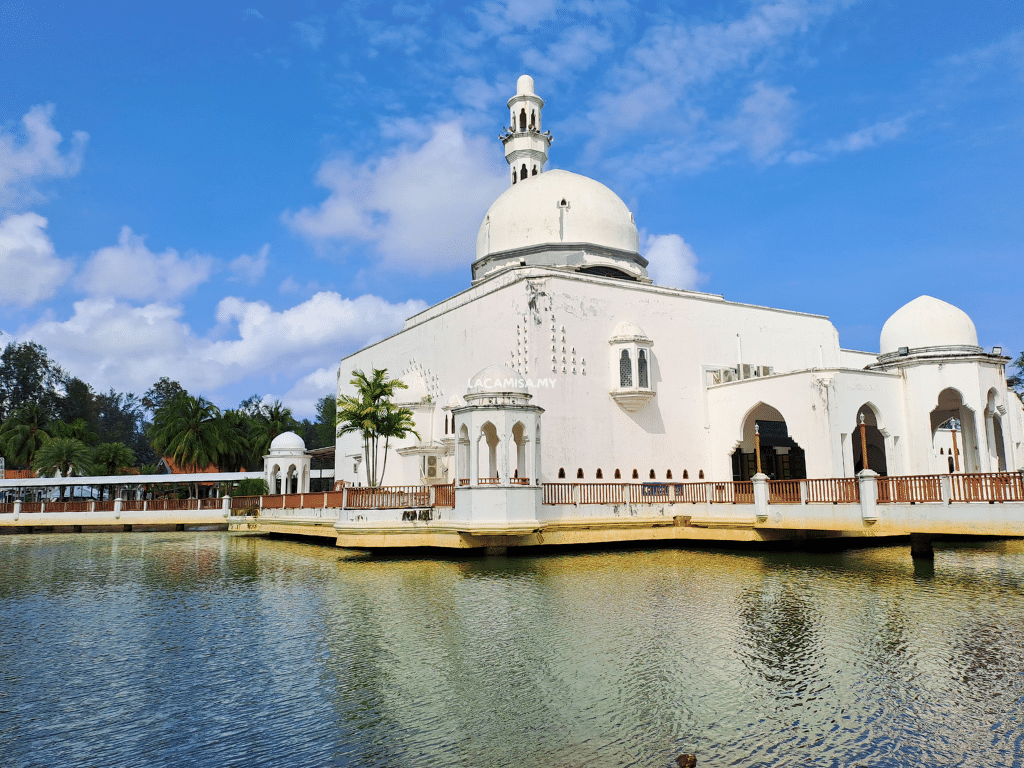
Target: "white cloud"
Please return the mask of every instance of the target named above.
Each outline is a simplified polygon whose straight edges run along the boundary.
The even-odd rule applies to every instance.
[[[434,124],[427,139],[417,146],[404,146],[375,162],[359,165],[344,157],[326,161],[318,172],[317,183],[332,192],[320,206],[282,214],[287,225],[314,243],[357,241],[373,243],[385,267],[405,269],[424,274],[463,266],[474,257],[476,232],[488,206],[507,184],[493,141],[467,135],[459,121]]]
[[[86,291],[95,296],[141,300],[153,298],[174,299],[184,295],[209,278],[214,263],[210,257],[195,255],[183,257],[172,247],[159,254],[154,253],[145,246],[145,238],[134,234],[130,227],[124,226],[121,231],[117,246],[109,246],[96,251],[82,269],[83,285]]]
[[[528,70],[537,72],[553,77],[564,77],[568,74],[578,74],[592,65],[600,54],[613,50],[614,44],[610,33],[591,26],[575,26],[567,29],[542,52],[535,49],[528,49],[523,56],[523,61]]]
[[[256,8],[252,7],[247,7],[243,12],[243,16],[247,19],[254,18],[263,21],[266,19]]]
[[[264,244],[255,257],[244,253],[230,262],[229,269],[233,274],[231,279],[244,282],[250,285],[255,285],[265,275],[269,261],[268,256],[270,248],[269,244]]]
[[[679,235],[670,234],[668,235],[652,235],[647,238],[645,257],[649,260],[648,273],[656,284],[669,287],[688,289],[695,289],[704,277],[697,271],[697,257],[689,244]]]
[[[792,151],[785,158],[788,163],[797,164],[829,159],[843,153],[862,151],[896,139],[907,131],[911,114],[893,120],[879,122],[865,128],[849,133],[838,139],[829,140],[818,147],[810,150],[804,149]]]
[[[334,395],[337,390],[338,367],[325,367],[316,370],[299,379],[287,393],[280,398],[285,403],[296,413],[310,413],[315,412],[315,407],[318,400],[326,395]]]
[[[289,388],[306,374],[338,359],[342,354],[376,341],[400,329],[405,318],[426,308],[423,302],[414,300],[393,304],[371,294],[348,300],[335,293],[322,292],[288,310],[276,311],[263,302],[247,302],[231,296],[220,301],[215,314],[220,325],[206,336],[197,336],[182,319],[183,309],[158,302],[139,307],[109,298],[90,298],[74,303],[74,314],[66,320],[46,319],[21,329],[16,336],[43,344],[54,359],[98,389],[113,387],[121,391],[143,391],[161,376],[171,375],[191,391],[204,393],[254,376],[276,378]]]
[[[50,297],[67,278],[71,270],[70,264],[56,257],[54,246],[44,230],[47,226],[47,219],[35,213],[11,215],[0,222],[0,304],[26,306]]]
[[[48,177],[52,178],[67,177],[77,174],[81,167],[88,135],[81,131],[74,132],[68,152],[62,155],[60,148],[63,138],[50,123],[55,109],[53,104],[33,106],[22,118],[23,138],[0,128],[0,209],[10,209],[43,199],[43,195],[35,188],[34,181]]]
[[[761,162],[772,162],[777,159],[777,151],[791,137],[794,108],[792,97],[793,88],[776,88],[760,82],[754,85],[753,91],[742,103],[739,114],[733,122],[733,127],[742,143],[746,146],[752,159]]]
[[[318,50],[325,40],[326,34],[326,24],[324,18],[320,17],[312,17],[302,21],[295,21],[292,26],[296,36],[300,42],[314,51]]]

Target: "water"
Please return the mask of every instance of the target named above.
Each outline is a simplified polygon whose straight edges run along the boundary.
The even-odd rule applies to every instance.
[[[1023,766],[1024,754],[1024,541],[938,548],[933,569],[913,565],[906,546],[818,555],[667,550],[445,560],[374,559],[329,547],[211,533],[0,536],[0,762],[1,766],[493,766],[538,767],[669,766],[680,752],[695,752],[702,766]]]

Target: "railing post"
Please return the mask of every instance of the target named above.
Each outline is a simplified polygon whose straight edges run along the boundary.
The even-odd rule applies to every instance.
[[[799,493],[800,497],[800,504],[805,506],[808,502],[808,488],[806,480],[798,480]]]
[[[223,516],[227,518],[231,516],[231,496],[226,494],[222,498],[222,506]]]
[[[947,474],[940,476],[940,492],[941,500],[947,504],[947,505],[952,503],[952,480],[950,475]]]
[[[676,486],[674,482],[668,482],[668,499],[670,504],[675,503],[675,492]]]
[[[877,473],[869,469],[864,469],[858,475],[862,519],[866,522],[875,522],[877,518]]]
[[[342,487],[342,509],[344,510],[348,508],[348,486],[347,484]]]
[[[769,495],[768,476],[762,473],[757,473],[751,479],[753,487],[753,493],[755,508],[755,512],[758,522],[764,522],[768,517],[768,507]]]
[[[14,520],[18,520],[20,516],[22,506],[22,502],[20,499],[16,499],[13,503],[13,510]]]
[[[428,485],[428,506],[432,508],[436,506],[436,486],[432,485]]]
[[[580,504],[581,494],[579,485],[574,483],[572,486],[572,492],[573,503],[576,507]]]
[[[115,519],[119,519],[120,518],[123,506],[123,502],[119,496],[114,499],[113,508]]]

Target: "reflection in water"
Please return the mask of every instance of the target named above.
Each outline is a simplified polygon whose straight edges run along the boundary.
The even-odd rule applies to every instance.
[[[937,549],[933,572],[922,576],[903,547],[820,555],[671,550],[443,560],[377,559],[327,547],[210,533],[0,537],[0,735],[4,765],[423,766],[667,766],[679,752],[696,752],[701,766],[1022,765],[1024,750],[1024,543],[1005,542]]]

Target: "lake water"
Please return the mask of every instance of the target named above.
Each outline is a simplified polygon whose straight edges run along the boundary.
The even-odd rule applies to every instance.
[[[679,753],[694,752],[702,766],[1024,766],[1024,541],[937,546],[934,568],[913,565],[906,546],[821,555],[672,549],[443,560],[373,558],[329,547],[212,532],[0,536],[0,766],[395,766],[538,767],[671,766]]]

